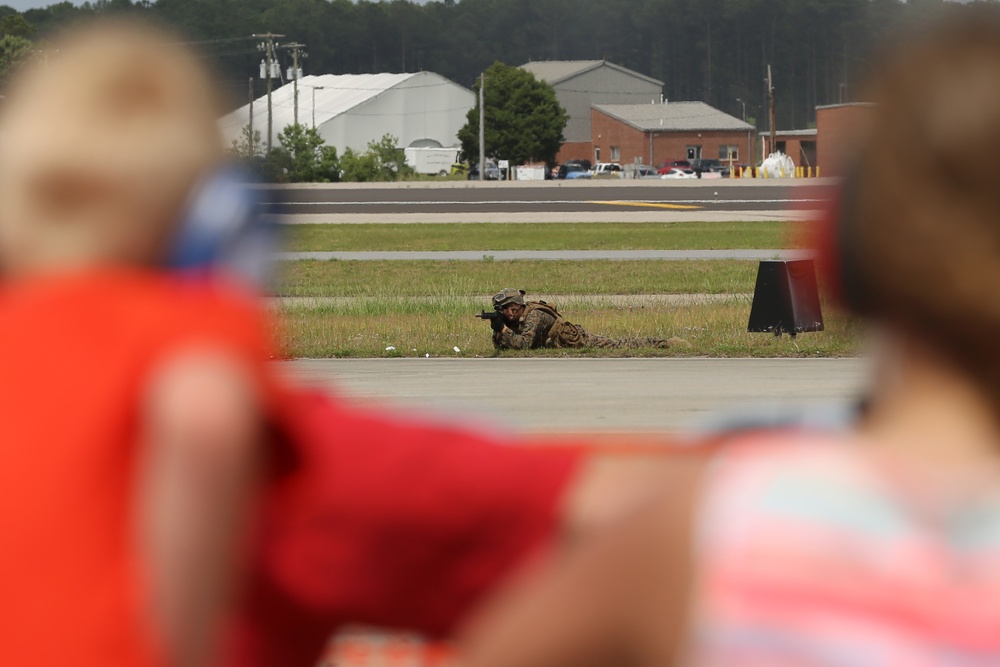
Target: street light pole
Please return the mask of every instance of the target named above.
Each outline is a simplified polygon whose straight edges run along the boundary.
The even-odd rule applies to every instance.
[[[747,157],[748,160],[752,160],[752,151],[751,136],[751,132],[748,128],[747,133],[747,140],[748,144]],[[742,119],[746,124],[746,102],[741,98],[737,98],[736,101],[742,105]],[[749,167],[753,167],[752,163],[748,162]]]
[[[485,113],[484,107],[485,103],[484,88],[485,90],[485,72],[483,72],[480,79],[479,100],[479,178],[482,182],[485,178],[485,135],[484,131]]]
[[[312,114],[312,127],[314,130],[316,126],[315,117],[315,93],[316,89],[325,89],[325,86],[312,86],[312,104],[311,108]]]

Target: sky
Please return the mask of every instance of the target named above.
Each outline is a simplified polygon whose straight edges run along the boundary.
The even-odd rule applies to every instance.
[[[0,0],[0,5],[6,5],[20,12],[30,9],[47,7],[57,3],[62,0]],[[70,0],[73,4],[78,6],[82,4],[83,0]]]

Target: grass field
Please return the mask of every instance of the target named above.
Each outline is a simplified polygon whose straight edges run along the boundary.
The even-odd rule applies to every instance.
[[[790,337],[746,332],[751,297],[745,295],[728,301],[678,306],[652,305],[618,307],[590,301],[585,297],[574,297],[556,304],[566,318],[594,332],[614,337],[627,336],[682,337],[692,346],[682,349],[625,351],[615,350],[546,350],[502,353],[513,356],[539,355],[562,356],[706,356],[733,357],[845,356],[857,353],[858,324],[827,311],[825,331]],[[291,306],[284,308],[287,351],[292,357],[455,356],[493,356],[488,323],[473,316],[479,308],[470,308],[469,300],[441,298],[423,302],[364,302],[314,307]]]
[[[281,305],[284,351],[294,357],[494,356],[488,323],[473,316],[482,309],[490,309],[489,295],[504,287],[522,287],[532,297],[554,298],[563,316],[595,333],[611,336],[683,337],[691,347],[664,350],[600,351],[545,350],[503,353],[510,355],[669,356],[723,356],[758,357],[855,355],[859,347],[860,325],[824,306],[826,330],[795,337],[746,332],[757,269],[756,261],[539,261],[302,261],[281,263],[278,294],[287,298]],[[743,223],[527,224],[313,225],[295,226],[291,240],[295,250],[593,249],[597,248],[670,249],[789,247],[785,223]],[[682,300],[668,295],[694,295]]]
[[[333,296],[373,297],[391,301],[400,297],[477,297],[487,308],[489,295],[504,287],[518,286],[534,294],[716,294],[753,292],[757,262],[728,260],[674,261],[640,260],[546,261],[542,260],[466,261],[308,261],[281,263],[279,294],[286,296],[328,297]]]
[[[467,250],[629,250],[634,249],[677,250],[700,249],[791,248],[789,236],[798,237],[809,223],[761,222],[731,222],[679,223],[473,223],[294,225],[288,227],[286,246],[289,251],[444,251]]]

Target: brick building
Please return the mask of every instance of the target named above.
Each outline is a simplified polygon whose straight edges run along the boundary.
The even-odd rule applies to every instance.
[[[746,163],[752,149],[755,130],[753,126],[702,102],[666,102],[651,104],[595,104],[591,112],[594,159],[627,163],[639,162],[654,165],[670,160],[683,159],[714,158],[725,162]]]
[[[863,125],[867,120],[870,110],[874,106],[870,103],[847,103],[816,107],[817,143],[817,161],[822,167],[822,175],[836,175],[840,173],[843,160],[847,158],[844,153],[854,144]]]
[[[558,100],[570,117],[564,131],[565,142],[556,158],[561,163],[571,159],[595,159],[594,146],[592,142],[591,109],[594,104],[636,104],[658,102],[662,99],[663,82],[603,60],[585,61],[538,61],[525,64],[520,67],[530,72],[539,80],[548,83],[553,89]]]

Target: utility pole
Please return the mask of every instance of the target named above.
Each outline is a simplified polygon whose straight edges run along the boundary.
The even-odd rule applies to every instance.
[[[294,121],[297,126],[298,123],[298,86],[297,86],[299,75],[299,59],[300,51],[306,45],[295,42],[283,46],[283,48],[291,49],[293,58],[293,76],[291,77],[293,81],[293,95]],[[304,52],[303,57],[308,56]]]
[[[772,83],[771,66],[768,64],[768,76],[767,80],[768,88],[769,115],[770,129],[770,147],[771,153],[777,152],[776,145],[776,119],[775,96],[775,90]]]
[[[479,181],[485,181],[485,148],[484,117],[485,119],[484,106],[485,72],[481,74],[479,97]]]
[[[273,120],[272,103],[272,90],[273,64],[275,60],[275,46],[274,39],[284,37],[285,35],[270,33],[263,34],[255,34],[251,36],[256,39],[264,39],[265,41],[258,45],[258,48],[265,51],[265,76],[267,83],[267,142],[266,140],[267,153],[270,154],[272,147]]]

